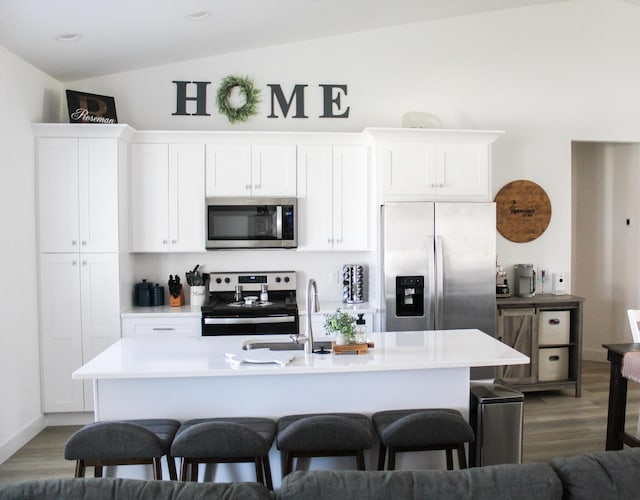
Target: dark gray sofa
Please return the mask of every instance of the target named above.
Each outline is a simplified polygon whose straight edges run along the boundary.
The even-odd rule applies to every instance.
[[[0,484],[0,500],[39,499],[215,499],[267,499],[298,500],[358,498],[379,500],[414,499],[462,499],[495,500],[503,499],[532,500],[551,499],[608,500],[638,498],[640,490],[640,447],[624,450],[553,459],[548,463],[492,466],[453,471],[426,470],[422,471],[299,471],[288,475],[275,495],[258,483],[186,483],[171,481],[148,481],[128,479],[63,479],[32,481],[4,485]]]

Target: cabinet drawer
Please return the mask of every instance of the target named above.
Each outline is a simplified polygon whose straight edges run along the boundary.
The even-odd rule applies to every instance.
[[[539,362],[538,379],[540,382],[551,381],[564,380],[568,379],[569,369],[568,359],[569,351],[569,347],[562,347],[560,348],[543,348],[539,349]]]
[[[555,345],[568,344],[570,341],[570,311],[539,311],[539,345]]]
[[[122,320],[122,337],[134,337],[157,336],[161,335],[187,337],[196,337],[201,336],[201,321],[199,317],[189,317],[187,318],[164,318],[152,319],[148,318],[134,319],[127,318]]]

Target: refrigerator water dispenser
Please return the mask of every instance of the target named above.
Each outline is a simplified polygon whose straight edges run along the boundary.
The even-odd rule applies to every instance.
[[[403,316],[424,316],[424,276],[396,276],[396,315],[400,317]]]

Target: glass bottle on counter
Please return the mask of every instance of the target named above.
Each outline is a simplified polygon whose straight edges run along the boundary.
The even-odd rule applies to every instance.
[[[364,319],[363,314],[359,313],[356,322],[356,331],[355,340],[356,344],[363,344],[367,342],[366,322]]]

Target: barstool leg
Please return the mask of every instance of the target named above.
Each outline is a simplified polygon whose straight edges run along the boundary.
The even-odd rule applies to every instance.
[[[268,489],[272,491],[273,491],[273,486],[271,472],[270,467],[270,463],[268,455],[266,455],[262,457],[264,473],[265,477],[265,483]]]
[[[462,469],[466,469],[467,467],[465,449],[464,444],[459,444],[458,447],[458,454],[459,468]]]
[[[450,448],[446,448],[446,456],[447,470],[453,470],[453,462],[452,449]]]
[[[377,470],[382,471],[380,470],[384,470],[385,457],[386,453],[386,448],[384,445],[380,444],[379,454],[378,457],[378,461]]]
[[[293,470],[293,453],[286,450],[285,455],[283,474],[283,477],[292,472]]]
[[[191,481],[196,482],[198,481],[198,477],[199,465],[197,461],[193,461],[192,463],[191,461]]]
[[[100,478],[103,476],[103,468],[101,465],[97,465],[95,466],[94,467],[94,476]]]
[[[187,461],[185,457],[181,457],[181,465],[180,470],[181,468],[180,480],[183,481],[187,481],[187,468],[188,466]]]
[[[393,447],[389,447],[388,466],[388,470],[395,470],[395,458],[396,452],[394,448]]]
[[[366,470],[364,453],[363,450],[358,450],[356,455],[357,461],[357,470],[362,471]]]
[[[84,460],[76,460],[75,477],[77,478],[81,478],[85,476],[85,471],[86,469]]]
[[[169,455],[166,456],[169,473],[169,478],[172,480],[177,480],[177,473],[175,461],[175,458]]]
[[[162,480],[162,472],[161,461],[161,457],[153,457],[153,467],[154,479],[158,480]]]
[[[262,468],[262,458],[258,456],[254,457],[254,461],[256,473],[256,479],[258,483],[260,483],[264,484],[264,480]]]

